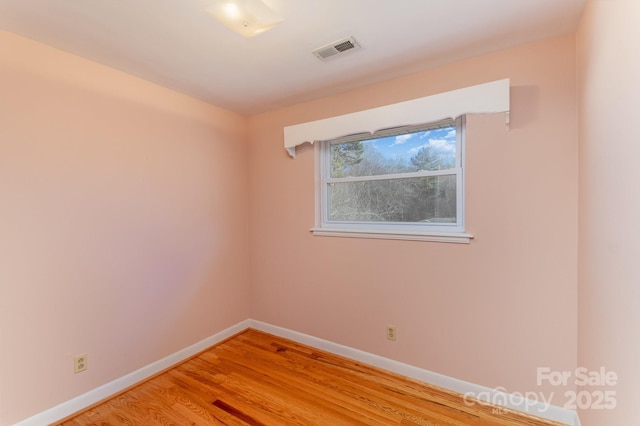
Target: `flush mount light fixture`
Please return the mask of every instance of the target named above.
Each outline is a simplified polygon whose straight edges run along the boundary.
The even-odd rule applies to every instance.
[[[272,28],[282,22],[283,18],[270,9],[262,0],[214,0],[212,4],[206,10],[206,12],[232,30],[246,38],[250,38],[260,34]]]

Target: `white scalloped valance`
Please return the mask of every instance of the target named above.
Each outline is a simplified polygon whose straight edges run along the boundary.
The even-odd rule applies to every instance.
[[[333,139],[344,136],[369,132],[373,134],[376,131],[389,128],[434,122],[449,118],[453,119],[468,114],[492,113],[507,112],[507,124],[510,105],[509,91],[510,83],[509,78],[496,81],[468,87],[421,98],[334,117],[285,127],[284,132],[284,145],[290,156],[295,157],[295,147],[302,144]]]

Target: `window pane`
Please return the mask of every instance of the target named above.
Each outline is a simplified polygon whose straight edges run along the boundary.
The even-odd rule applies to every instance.
[[[456,223],[456,175],[450,175],[428,177],[357,182],[345,182],[328,184],[329,216],[330,221],[398,222],[451,223]]]
[[[447,127],[361,141],[330,144],[330,174],[331,178],[367,176],[422,171],[428,171],[448,169],[455,167],[456,147],[456,126],[452,125]]]

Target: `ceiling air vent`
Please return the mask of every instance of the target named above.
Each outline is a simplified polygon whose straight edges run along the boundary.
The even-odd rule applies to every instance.
[[[325,46],[319,48],[312,51],[313,54],[323,61],[335,56],[348,52],[355,49],[359,49],[360,46],[353,37],[348,37],[348,38],[340,40]]]

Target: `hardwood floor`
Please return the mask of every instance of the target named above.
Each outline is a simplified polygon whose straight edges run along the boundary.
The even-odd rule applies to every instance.
[[[463,425],[561,425],[513,412],[478,404],[469,406],[463,402],[462,396],[353,361],[254,330],[247,330],[160,375],[58,424],[65,426],[100,425],[257,425],[319,425],[323,426],[354,425],[458,426]]]

